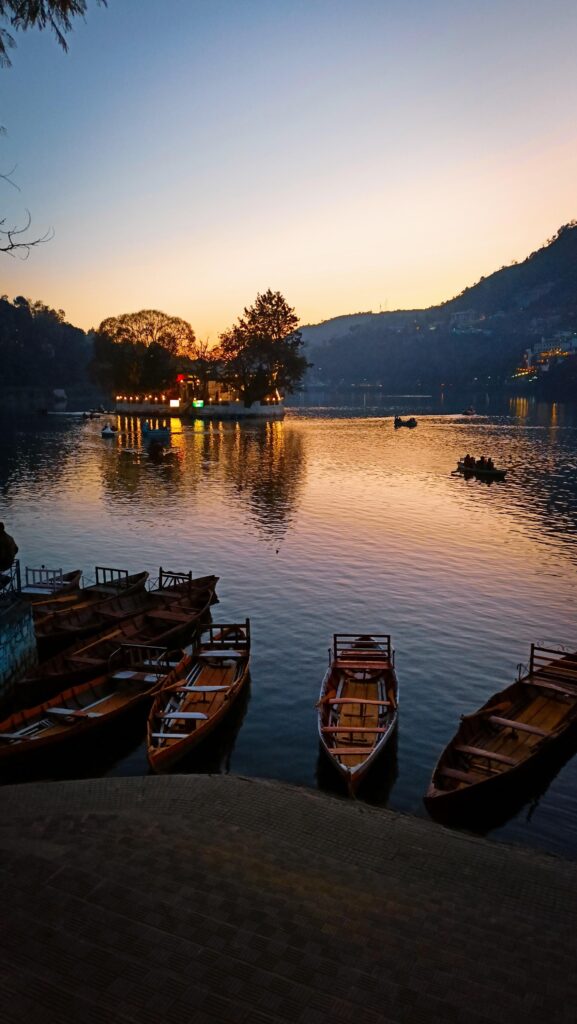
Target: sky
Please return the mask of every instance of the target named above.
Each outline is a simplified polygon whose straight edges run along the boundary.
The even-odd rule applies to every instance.
[[[190,321],[198,337],[214,342],[265,289],[280,290],[305,324],[348,313],[423,307],[448,299],[493,270],[525,257],[577,214],[577,5],[571,0],[269,0],[110,0],[107,9],[89,0],[87,20],[75,22],[65,54],[49,32],[18,33],[11,69],[0,69],[1,173],[10,173],[20,192],[0,180],[1,210],[9,224],[21,224],[29,208],[36,237],[53,228],[53,240],[32,250],[26,262],[0,254],[0,291],[12,297],[20,293],[66,311],[67,320],[88,330],[109,316],[155,308]]]

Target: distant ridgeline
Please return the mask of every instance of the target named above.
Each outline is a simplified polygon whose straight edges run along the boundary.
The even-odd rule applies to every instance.
[[[314,364],[305,384],[380,383],[389,390],[438,387],[442,384],[457,386],[531,386],[539,391],[561,397],[567,389],[572,394],[577,376],[577,221],[564,226],[545,245],[521,263],[502,268],[449,301],[429,309],[347,315],[301,329],[308,359]]]

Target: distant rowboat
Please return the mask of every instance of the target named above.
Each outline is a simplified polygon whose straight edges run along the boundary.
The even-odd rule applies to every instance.
[[[457,470],[464,475],[475,476],[487,479],[498,480],[505,480],[507,470],[495,467],[489,468],[476,465],[472,466],[465,465],[464,461],[460,460],[458,463]]]

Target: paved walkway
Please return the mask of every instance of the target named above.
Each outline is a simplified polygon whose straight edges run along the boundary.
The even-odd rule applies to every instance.
[[[0,789],[0,1022],[87,1024],[142,1022],[149,1024],[287,1024],[377,1024],[381,1022],[416,1024],[573,1023],[577,1016],[577,864],[453,833],[428,822],[282,785],[233,777],[174,776],[41,784]]]

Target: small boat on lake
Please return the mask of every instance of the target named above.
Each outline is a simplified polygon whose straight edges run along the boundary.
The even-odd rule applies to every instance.
[[[476,415],[476,411],[474,407],[472,406],[468,406],[467,408],[463,410],[462,415],[467,416],[469,416]]]
[[[577,654],[531,645],[530,666],[513,684],[495,694],[478,711],[462,716],[458,731],[439,757],[424,803],[432,815],[446,816],[464,812],[473,804],[497,800],[557,744],[577,720]]]
[[[118,432],[118,428],[108,423],[102,428],[101,434],[102,438],[114,438]]]
[[[147,751],[149,763],[155,772],[163,771],[187,754],[209,735],[228,713],[242,691],[248,679],[250,652],[250,623],[248,619],[242,624],[212,624],[203,632],[197,652],[191,654],[187,665],[177,681],[163,687],[156,697],[149,715],[147,730]]]
[[[98,566],[95,569],[95,583],[73,591],[63,597],[55,597],[42,601],[35,602],[33,610],[35,624],[39,626],[52,615],[65,615],[71,612],[91,606],[113,597],[137,592],[144,589],[150,573],[145,571],[129,575],[129,571]]]
[[[318,730],[322,749],[345,780],[352,795],[373,763],[383,751],[397,724],[398,686],[390,634],[334,634],[332,649],[329,653],[329,667],[323,679],[318,704]]]
[[[465,476],[483,478],[489,480],[505,480],[507,471],[506,469],[501,469],[494,466],[493,467],[481,466],[477,464],[473,465],[466,464],[463,460],[459,460],[456,470]]]
[[[399,416],[395,416],[394,421],[394,425],[395,429],[402,427],[415,428],[417,425],[417,420],[413,417],[404,420]]]
[[[0,763],[54,747],[74,738],[103,729],[151,697],[160,686],[179,678],[188,655],[180,651],[176,660],[163,648],[138,646],[124,648],[106,674],[93,680],[68,689],[54,699],[28,709],[15,713],[0,723]]]

